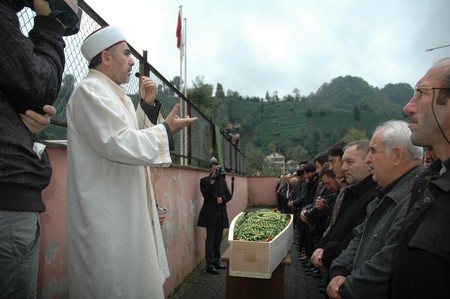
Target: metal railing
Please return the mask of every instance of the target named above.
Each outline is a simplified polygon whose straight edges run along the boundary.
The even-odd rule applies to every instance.
[[[218,157],[226,170],[241,174],[246,174],[245,159],[243,154],[226,139],[223,133],[219,133],[214,124],[185,97],[176,87],[154,68],[151,64],[147,62],[146,51],[141,55],[129,44],[135,64],[131,73],[139,72],[148,76],[158,85],[158,99],[162,104],[161,111],[162,115],[167,115],[176,103],[180,103],[182,107],[181,115],[189,115],[199,119],[186,129],[179,133],[174,135],[175,149],[172,153],[173,164],[188,165],[202,167],[207,167],[209,159],[213,156]],[[52,123],[38,137],[43,140],[67,140],[66,105],[75,86],[79,82],[85,77],[88,71],[88,65],[80,51],[81,44],[88,35],[97,29],[108,24],[105,20],[90,7],[85,1],[79,0],[79,6],[84,12],[81,23],[80,31],[75,35],[64,37],[66,44],[65,52],[66,62],[61,90],[54,104],[58,112],[52,119]],[[22,31],[26,36],[33,26],[34,12],[27,8],[18,13]],[[136,106],[139,100],[139,79],[131,75],[130,82],[122,86]]]

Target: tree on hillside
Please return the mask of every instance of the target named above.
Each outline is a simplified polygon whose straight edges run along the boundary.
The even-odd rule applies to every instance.
[[[242,98],[239,93],[239,92],[231,90],[232,89],[229,89],[226,96],[231,99],[239,100],[243,99]]]
[[[361,101],[359,106],[361,107],[361,111],[369,112],[373,112],[374,111],[370,104],[370,99],[366,98]]]
[[[295,89],[294,87],[293,93],[295,101],[299,101],[301,99],[300,90],[296,87]]]
[[[324,107],[321,107],[317,110],[319,110],[319,113],[318,113],[320,117],[325,117],[327,115],[328,111],[328,109]]]
[[[286,159],[289,160],[293,160],[297,162],[299,162],[303,160],[308,160],[309,158],[309,154],[307,150],[301,145],[296,145],[298,146],[292,146],[287,148],[286,153]]]
[[[262,172],[264,168],[265,160],[265,155],[259,150],[254,147],[251,147],[247,149],[246,154],[247,170],[247,174],[251,174],[256,172],[258,171]]]
[[[353,110],[353,116],[355,121],[358,122],[361,120],[361,116],[360,111],[358,106],[354,106],[356,107]]]
[[[294,102],[296,101],[294,96],[290,95],[287,95],[283,97],[283,100],[287,101]]]
[[[269,143],[268,146],[269,153],[273,153],[276,152],[277,148],[275,144],[273,143]]]
[[[181,91],[181,81],[180,76],[175,76],[172,81],[169,82],[177,89]]]
[[[275,90],[273,93],[273,94],[271,98],[272,101],[277,102],[279,101],[278,93],[279,92]]]
[[[278,176],[284,173],[284,169],[282,169],[276,164],[270,163],[269,161],[265,161],[262,173],[266,176]]]
[[[188,97],[193,104],[204,114],[210,118],[216,110],[219,105],[220,104],[218,100],[212,97],[213,91],[213,85],[204,83],[204,77],[197,76],[193,82],[193,88],[188,89]]]
[[[225,95],[224,90],[222,84],[218,83],[217,84],[216,86],[215,97],[221,99],[225,98]]]
[[[214,113],[213,118],[213,122],[217,125],[222,128],[225,127],[226,124],[230,123],[228,107],[227,99],[225,99],[221,101],[217,109]]]
[[[400,83],[394,84],[388,83],[382,90],[381,88],[381,92],[389,98],[392,102],[397,104],[403,107],[403,106],[407,104],[412,97],[414,93],[414,89],[409,84],[405,83]]]
[[[359,104],[367,99],[366,104],[368,107],[374,111],[383,112],[390,112],[398,109],[398,106],[393,103],[389,98],[378,90],[379,89],[371,86],[361,78],[357,77],[349,76],[342,77],[342,76],[333,79],[330,84],[324,83],[319,89],[316,94],[315,103],[322,104],[342,109],[353,109],[355,105],[360,105],[360,109],[363,106]]]
[[[347,133],[343,138],[343,140],[349,141],[349,142],[358,140],[369,139],[365,130],[359,130],[355,128],[350,128]]]
[[[387,94],[389,90],[402,87],[407,91],[407,86],[388,85],[382,90],[371,86],[361,78],[348,76],[333,79],[331,83],[324,83],[317,92],[300,98],[299,103],[287,96],[283,96],[283,101],[276,102],[268,91],[263,99],[255,97],[241,97],[237,91],[228,90],[224,99],[219,100],[211,86],[203,82],[203,78],[196,80],[196,84],[190,92],[194,105],[209,117],[210,113],[214,121],[218,126],[229,121],[241,124],[240,133],[245,142],[241,144],[241,151],[248,157],[247,150],[252,147],[267,155],[269,142],[276,145],[276,150],[290,158],[296,159],[296,152],[302,152],[300,146],[305,149],[310,159],[318,153],[325,150],[348,134],[347,138],[354,140],[364,138],[381,122],[390,119],[401,119],[402,107],[397,104],[393,104]],[[360,121],[357,121],[357,109],[360,113]],[[215,89],[216,94],[220,87]],[[294,89],[293,95],[298,92]],[[291,141],[288,145],[286,140]]]

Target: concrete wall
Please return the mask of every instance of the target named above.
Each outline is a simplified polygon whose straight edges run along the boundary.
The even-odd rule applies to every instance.
[[[275,188],[277,183],[277,177],[248,177],[248,205],[253,207],[266,206],[274,206],[274,207],[278,206],[277,199],[275,192]]]
[[[196,226],[198,215],[203,202],[199,187],[200,178],[209,174],[203,169],[180,167],[175,167],[152,169],[152,181],[159,206],[168,208],[168,216],[162,227],[162,232],[171,274],[164,284],[166,297],[170,294],[183,282],[186,277],[204,258],[204,250],[205,230]],[[53,175],[49,186],[44,190],[43,195],[46,206],[46,212],[41,214],[41,223],[42,227],[40,261],[38,281],[38,297],[55,299],[67,298],[67,256],[66,233],[66,182],[67,160],[66,149],[49,149],[49,152],[53,170]],[[271,206],[276,205],[276,198],[273,190],[276,183],[276,177],[253,177],[235,176],[234,196],[227,206],[230,222],[239,212],[243,211],[249,206]],[[231,190],[231,176],[227,175],[228,186]]]

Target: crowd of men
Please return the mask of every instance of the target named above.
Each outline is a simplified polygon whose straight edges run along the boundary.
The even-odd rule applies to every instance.
[[[294,214],[299,258],[308,274],[321,278],[320,290],[330,298],[450,298],[450,121],[450,57],[435,63],[417,83],[414,95],[404,109],[408,122],[392,120],[377,127],[370,141],[338,142],[327,151],[316,156],[312,162],[302,162],[294,173],[282,176],[276,190],[281,211]],[[170,152],[174,147],[173,135],[194,122],[196,118],[178,117],[179,103],[164,119],[159,113],[161,104],[156,100],[157,86],[149,77],[141,76],[139,119],[131,100],[120,86],[128,81],[134,64],[125,36],[117,27],[111,26],[95,31],[82,42],[81,52],[89,64],[89,74],[75,88],[67,106],[68,136],[68,192],[67,221],[69,294],[71,298],[164,298],[163,284],[169,273],[148,167],[165,166],[171,162]],[[0,41],[0,114],[0,229],[0,298],[36,298],[41,226],[38,214],[46,211],[41,192],[49,183],[51,176],[49,157],[35,135],[45,127],[56,112],[52,105],[59,92],[65,63],[63,35],[76,34],[81,19],[76,0],[56,1],[35,0],[31,1],[0,1]],[[26,5],[36,12],[33,28],[26,38],[22,33],[17,15]],[[233,128],[230,124],[225,131],[226,137],[238,148],[240,135],[230,133]],[[209,273],[215,274],[224,267],[217,262],[218,252],[212,260]],[[206,183],[204,194],[210,194],[217,177],[212,175]],[[216,205],[222,205],[232,197],[228,197],[213,195]],[[211,174],[216,170],[217,164],[211,163]]]
[[[450,225],[449,221],[450,209],[450,183],[448,170],[450,166],[450,57],[436,63],[417,83],[414,96],[404,108],[408,121],[393,120],[385,122],[376,128],[370,140],[342,141],[335,144],[324,153],[318,154],[312,162],[302,161],[294,172],[281,175],[275,189],[279,211],[294,214],[295,240],[299,254],[298,258],[307,274],[317,277],[319,291],[327,298],[450,298]]]

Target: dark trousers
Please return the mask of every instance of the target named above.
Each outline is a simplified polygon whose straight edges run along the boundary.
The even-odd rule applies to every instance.
[[[216,218],[215,227],[206,228],[205,254],[206,264],[206,268],[213,268],[215,264],[219,264],[221,255],[220,252],[221,241],[223,236],[223,231],[222,216],[221,212],[217,212]]]
[[[309,257],[310,257],[306,251],[308,244],[308,228],[309,230],[308,224],[301,221],[300,217],[299,216],[298,227],[297,225],[298,237],[298,252],[300,253],[305,250],[305,254]]]
[[[36,298],[39,254],[40,225],[38,212],[4,211],[0,211],[0,298]]]

